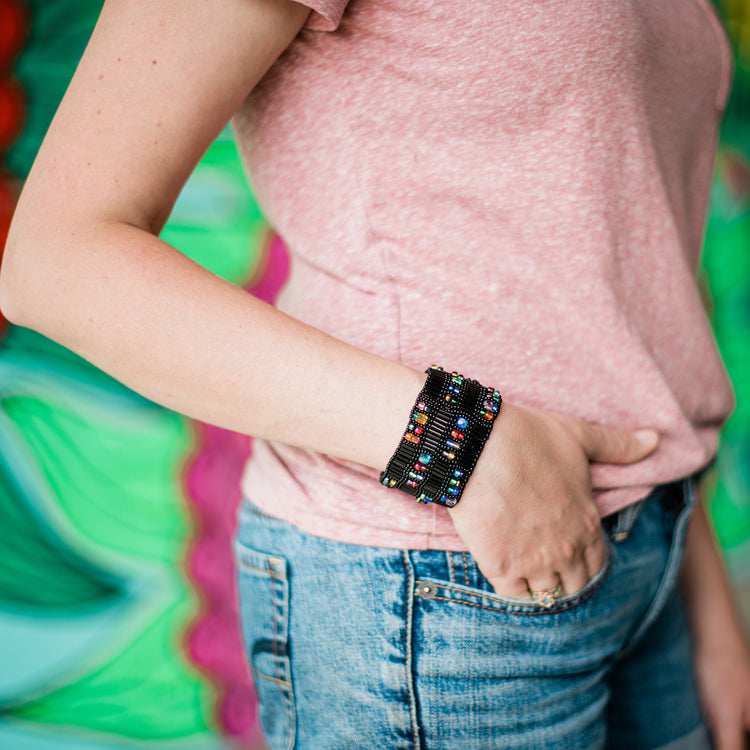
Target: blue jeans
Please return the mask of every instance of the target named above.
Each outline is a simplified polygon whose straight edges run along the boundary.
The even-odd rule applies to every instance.
[[[398,550],[345,544],[314,537],[243,504],[236,546],[242,621],[248,659],[257,686],[262,724],[272,750],[488,750],[492,748],[565,749],[696,750],[710,747],[694,689],[688,633],[676,584],[688,518],[695,494],[692,479],[660,487],[639,505],[604,520],[608,551],[605,567],[582,591],[559,599],[552,607],[497,596],[468,553]]]

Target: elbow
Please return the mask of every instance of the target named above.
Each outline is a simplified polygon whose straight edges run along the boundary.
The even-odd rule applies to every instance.
[[[4,282],[1,274],[0,276],[0,315],[14,325],[21,325],[19,322],[19,317],[14,306],[7,286]]]
[[[17,213],[12,222],[2,256],[2,262],[0,266],[0,312],[11,324],[34,328],[34,322],[44,311],[43,295],[40,289],[46,270],[33,251],[43,239],[24,228],[22,218]]]
[[[25,325],[24,295],[23,284],[21,280],[22,274],[18,268],[18,247],[10,232],[3,253],[0,269],[0,312],[6,320],[15,325]]]

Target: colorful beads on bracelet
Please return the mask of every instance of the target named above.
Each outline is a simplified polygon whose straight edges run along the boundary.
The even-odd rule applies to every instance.
[[[380,477],[381,483],[386,487],[398,489],[413,495],[422,503],[434,502],[451,508],[456,505],[474,468],[502,404],[502,398],[496,390],[484,387],[456,372],[448,373],[435,365],[426,370],[428,377],[410,414],[410,420],[402,441]]]
[[[496,391],[492,390],[484,400],[482,404],[482,408],[480,414],[484,419],[490,422],[494,420],[500,410],[501,400],[500,394]]]

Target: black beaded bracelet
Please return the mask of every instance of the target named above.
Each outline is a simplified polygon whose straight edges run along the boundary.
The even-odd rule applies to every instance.
[[[450,508],[457,504],[491,431],[502,402],[499,392],[486,387],[455,372],[448,373],[434,364],[424,372],[429,376],[413,407],[409,424],[396,451],[380,476],[380,482],[387,487],[401,490],[416,497],[417,502],[433,502]]]

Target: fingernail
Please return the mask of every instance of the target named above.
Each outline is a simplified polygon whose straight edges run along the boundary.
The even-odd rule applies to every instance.
[[[635,431],[634,435],[645,448],[653,448],[659,443],[659,433],[652,429],[643,429]]]

